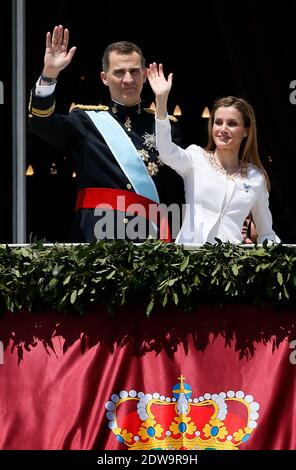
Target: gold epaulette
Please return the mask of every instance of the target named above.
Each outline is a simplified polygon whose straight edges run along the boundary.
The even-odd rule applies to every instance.
[[[156,115],[155,114],[155,110],[150,108],[144,108],[142,109],[148,113]],[[169,119],[174,122],[178,122],[177,118],[176,117],[172,115],[168,115]]]
[[[155,110],[150,108],[143,108],[143,112],[144,111],[151,114],[155,114]]]
[[[70,113],[73,109],[78,108],[83,110],[92,111],[106,111],[110,108],[109,107],[101,104],[97,105],[87,105],[77,104],[73,103],[70,107],[69,111]]]
[[[174,122],[178,122],[177,118],[176,117],[172,115],[168,115],[169,119]]]

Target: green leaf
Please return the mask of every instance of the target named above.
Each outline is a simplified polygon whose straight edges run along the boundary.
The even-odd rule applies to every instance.
[[[189,256],[187,256],[182,263],[180,267],[180,271],[183,272],[184,272],[187,267],[189,263],[189,258],[190,260]]]
[[[239,272],[239,270],[237,264],[232,265],[232,268],[231,268],[234,275],[237,276]]]
[[[67,276],[66,277],[63,282],[63,285],[67,285],[70,281],[72,277],[72,274],[70,274]]]
[[[228,282],[225,288],[225,292],[226,292],[230,289],[231,285],[231,282]]]
[[[178,303],[178,296],[176,292],[173,292],[173,300],[176,306]]]
[[[284,284],[283,283],[283,277],[280,271],[279,273],[278,271],[277,276],[277,280],[280,285]]]
[[[75,291],[72,291],[70,299],[71,304],[74,304],[76,300],[77,296],[77,290],[73,290]]]
[[[48,288],[50,289],[55,286],[58,282],[58,279],[56,278],[52,278],[48,284]]]
[[[148,305],[146,311],[146,315],[149,316],[154,306],[154,299],[152,299]]]
[[[61,271],[63,267],[64,266],[58,266],[60,265],[56,264],[53,270],[53,274],[54,276],[58,276]]]
[[[194,278],[194,283],[195,285],[199,285],[201,281],[200,280],[199,276],[197,274]]]
[[[287,299],[291,298],[290,297],[288,292],[285,286],[284,290],[284,294]]]
[[[31,258],[32,256],[32,252],[28,249],[24,247],[22,247],[20,251],[21,251],[22,256],[26,258]]]
[[[10,297],[7,297],[6,302],[6,306],[7,310],[12,311],[10,312],[14,312],[14,303]]]
[[[190,290],[183,282],[181,285],[182,289],[183,296],[184,295],[186,295]]]
[[[115,276],[116,272],[116,270],[114,270],[106,276],[106,279],[110,280],[111,279]]]

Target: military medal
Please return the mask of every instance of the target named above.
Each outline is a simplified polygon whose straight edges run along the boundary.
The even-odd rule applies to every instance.
[[[158,167],[163,165],[163,163],[158,157],[156,163],[152,161],[150,161],[150,157],[151,158],[148,151],[144,149],[139,149],[138,152],[145,164],[146,164],[147,170],[150,176],[154,176],[158,173],[159,169],[160,168]]]
[[[124,125],[126,128],[128,132],[130,132],[132,127],[132,125],[130,117],[127,117],[125,121]]]
[[[149,176],[154,176],[158,173],[159,169],[157,164],[153,162],[148,162],[148,167],[147,165],[148,173],[151,175]]]
[[[117,106],[115,103],[111,109],[112,113],[115,114],[118,112]]]
[[[157,150],[156,143],[156,136],[154,133],[150,134],[147,132],[146,131],[142,137],[144,140],[144,145],[149,149],[153,149]]]

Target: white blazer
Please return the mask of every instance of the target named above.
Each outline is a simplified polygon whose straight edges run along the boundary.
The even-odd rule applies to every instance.
[[[246,177],[238,176],[231,178],[214,164],[213,157],[196,145],[191,145],[186,149],[182,149],[172,142],[169,118],[163,120],[156,119],[156,142],[161,160],[172,168],[183,177],[185,190],[186,204],[184,219],[181,229],[176,239],[176,243],[185,244],[202,244],[206,242],[215,243],[217,236],[222,242],[243,243],[242,228],[245,219],[251,210],[258,235],[258,243],[262,243],[266,239],[279,243],[280,240],[272,229],[272,218],[268,204],[269,195],[263,173],[254,164],[248,164]]]

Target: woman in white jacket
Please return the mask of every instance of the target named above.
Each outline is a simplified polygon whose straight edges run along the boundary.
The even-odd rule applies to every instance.
[[[172,74],[165,78],[162,64],[152,63],[147,70],[148,78],[156,99],[156,142],[161,159],[183,177],[185,186],[186,208],[183,223],[176,242],[183,244],[202,244],[206,242],[215,243],[217,238],[224,242],[243,243],[242,229],[244,221],[251,211],[258,235],[257,242],[262,243],[265,239],[275,242],[281,242],[272,228],[272,217],[268,205],[270,182],[258,155],[255,116],[252,108],[246,100],[230,96],[216,101],[209,120],[209,138],[207,147],[204,149],[196,145],[190,145],[187,149],[183,149],[174,144],[171,139],[170,124],[167,114],[167,100],[172,84]]]

